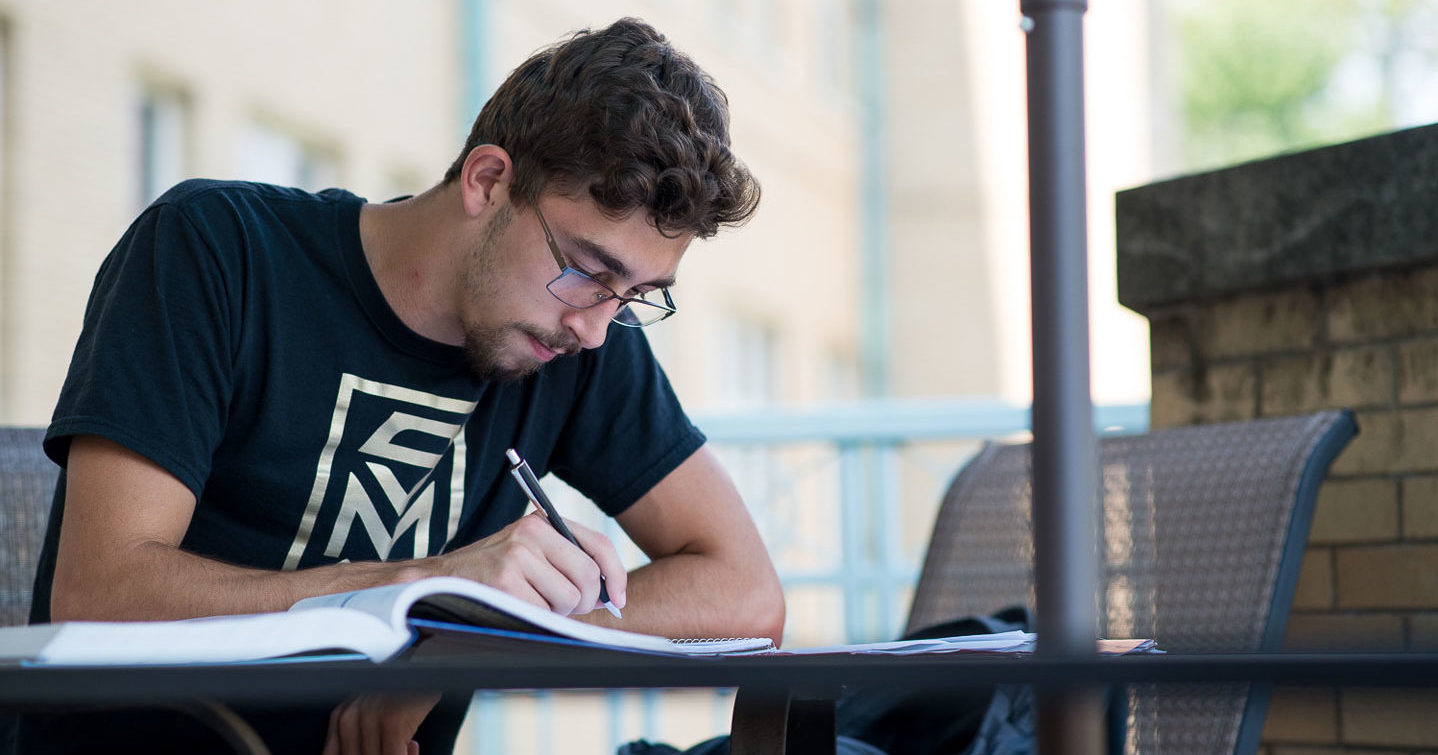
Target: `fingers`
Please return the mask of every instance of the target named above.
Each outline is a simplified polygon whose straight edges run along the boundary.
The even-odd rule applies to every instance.
[[[535,568],[526,574],[532,586],[546,602],[549,609],[565,615],[588,612],[598,606],[600,564],[595,558],[563,537],[548,521],[542,512],[536,511],[514,523],[521,536],[533,539],[543,563],[532,564]],[[566,523],[570,530],[581,543],[602,543],[603,550],[613,554],[613,547],[603,535],[567,519]]]
[[[570,529],[579,541],[584,551],[598,567],[599,571],[605,578],[607,592],[610,599],[621,610],[627,604],[627,573],[613,543],[608,537],[601,533],[578,524],[570,520],[566,520]],[[598,602],[588,605],[587,610],[592,610],[599,607]]]
[[[417,752],[418,744],[413,739],[415,733],[429,712],[441,697],[437,694],[418,696],[361,695],[347,700],[332,711],[323,755],[412,755]]]
[[[331,711],[329,718],[326,740],[322,751],[322,755],[339,755],[340,751],[339,717],[346,704],[342,704]]]
[[[452,573],[487,584],[533,604],[564,615],[589,612],[598,606],[599,578],[603,569],[611,599],[621,606],[628,580],[613,544],[604,535],[569,520],[565,520],[583,549],[566,540],[543,514],[537,511],[521,518],[488,538],[447,555]]]

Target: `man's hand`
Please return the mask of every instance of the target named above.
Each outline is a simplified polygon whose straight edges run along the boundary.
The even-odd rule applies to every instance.
[[[347,700],[332,711],[323,755],[418,755],[419,745],[413,738],[421,723],[440,699],[439,694],[403,697],[380,695],[361,695]]]
[[[615,519],[634,543],[650,557],[650,562],[627,575],[626,587],[637,599],[621,621],[599,611],[582,617],[586,622],[672,637],[770,637],[777,643],[782,639],[785,611],[782,587],[756,526],[734,485],[712,451],[703,446]],[[611,596],[615,593],[613,576],[606,570]]]
[[[627,574],[611,541],[601,533],[566,519],[566,523],[584,549],[577,548],[560,534],[539,511],[520,519],[487,538],[443,556],[442,571],[484,583],[540,607],[565,615],[587,613],[599,607],[599,575],[605,575],[609,597],[621,609],[626,603]]]

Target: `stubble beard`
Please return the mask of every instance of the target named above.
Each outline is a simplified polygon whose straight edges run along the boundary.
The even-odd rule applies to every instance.
[[[465,333],[464,348],[468,364],[473,374],[482,381],[497,382],[508,382],[521,380],[537,372],[544,364],[537,360],[508,363],[503,359],[506,337],[516,333],[535,338],[547,347],[564,354],[577,351],[577,345],[565,343],[573,340],[558,335],[534,332],[518,323],[491,325],[467,322],[463,325]],[[514,212],[510,205],[500,208],[483,235],[471,250],[465,281],[465,292],[469,301],[495,300],[491,293],[499,287],[495,261],[500,237],[513,220]],[[555,344],[567,344],[560,347]]]
[[[475,328],[466,330],[464,349],[470,370],[479,380],[489,382],[509,382],[521,380],[538,371],[539,364],[523,365],[510,365],[502,363],[498,358],[499,351],[498,346],[502,339],[502,329]]]

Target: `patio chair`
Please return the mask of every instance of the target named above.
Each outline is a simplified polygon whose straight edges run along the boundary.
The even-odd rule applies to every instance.
[[[1139,435],[1102,438],[1099,443],[1101,511],[1100,634],[1115,638],[1152,638],[1167,652],[1247,652],[1280,648],[1319,487],[1332,461],[1358,430],[1351,411],[1337,410],[1302,416],[1159,430]],[[1014,604],[1033,606],[1030,446],[989,444],[957,475],[941,504],[909,617],[910,630],[962,615],[981,614]],[[1255,686],[1144,685],[1129,689],[1126,751],[1144,753],[1255,753],[1266,710],[1269,690]]]
[[[1106,437],[1099,441],[1101,512],[1100,635],[1113,638],[1151,638],[1169,652],[1242,652],[1279,649],[1284,633],[1318,489],[1330,465],[1358,430],[1351,411],[1337,410],[1302,416],[1159,430],[1139,435]],[[941,503],[908,619],[908,633],[964,616],[978,616],[1016,605],[1034,608],[1030,444],[989,444],[960,470]],[[1238,685],[1135,685],[1122,696],[1122,742],[1110,742],[1110,750],[1148,755],[1256,752],[1269,697],[1267,688]],[[832,691],[786,695],[741,689],[735,704],[732,734],[735,753],[834,751]]]
[[[0,427],[0,626],[23,625],[28,620],[33,582],[59,470],[45,455],[41,445],[45,429],[26,427]]]

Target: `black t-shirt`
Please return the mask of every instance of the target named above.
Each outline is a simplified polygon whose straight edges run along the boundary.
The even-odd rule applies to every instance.
[[[74,355],[46,440],[46,451],[63,467],[70,438],[81,433],[107,437],[156,462],[190,488],[198,502],[181,547],[225,562],[267,569],[296,569],[347,560],[406,559],[445,552],[495,532],[522,515],[527,501],[507,473],[505,449],[514,447],[540,475],[551,470],[611,516],[623,511],[702,445],[704,436],[686,418],[641,331],[613,325],[603,347],[555,360],[525,380],[503,383],[479,381],[468,368],[462,348],[430,341],[406,327],[385,301],[361,248],[358,221],[363,199],[339,190],[311,193],[259,184],[197,180],[184,182],[162,196],[136,220],[100,268]],[[37,578],[32,621],[46,621],[63,498],[62,477]]]

